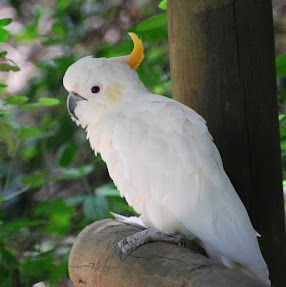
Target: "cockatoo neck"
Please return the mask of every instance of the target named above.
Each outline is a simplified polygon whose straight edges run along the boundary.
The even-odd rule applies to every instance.
[[[89,98],[88,101],[82,101],[78,102],[76,109],[76,115],[78,116],[78,120],[75,120],[77,124],[88,131],[89,130],[94,130],[109,121],[116,116],[121,113],[128,108],[132,108],[132,104],[137,101],[141,98],[146,96],[149,92],[140,81],[139,85],[135,89],[129,88],[129,89],[123,86],[118,82],[114,82],[106,87],[104,96],[101,98]]]

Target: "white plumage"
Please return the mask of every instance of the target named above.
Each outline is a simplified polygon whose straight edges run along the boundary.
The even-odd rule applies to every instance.
[[[269,285],[268,270],[260,251],[255,231],[244,207],[224,170],[221,158],[209,132],[204,119],[191,109],[171,99],[149,93],[141,83],[136,73],[120,60],[96,59],[89,56],[78,61],[68,69],[64,78],[65,89],[78,94],[87,100],[78,101],[74,113],[76,122],[86,129],[91,146],[96,153],[100,153],[107,165],[109,173],[115,184],[131,206],[138,212],[146,227],[153,227],[170,234],[180,234],[188,238],[195,236],[206,250],[209,256],[227,266],[245,271]],[[102,90],[94,96],[89,89],[96,83]]]

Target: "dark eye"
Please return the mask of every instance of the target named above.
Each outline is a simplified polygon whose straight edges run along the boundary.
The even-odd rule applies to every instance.
[[[94,86],[91,88],[91,92],[94,93],[98,93],[100,91],[100,87],[98,86]]]

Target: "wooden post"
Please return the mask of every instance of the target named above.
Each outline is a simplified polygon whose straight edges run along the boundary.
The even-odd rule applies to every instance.
[[[192,244],[192,250],[179,246],[172,245],[164,242],[149,243],[141,247],[128,256],[120,256],[114,252],[114,246],[120,240],[138,231],[135,227],[112,220],[102,220],[88,226],[79,234],[72,248],[69,259],[69,271],[70,277],[75,287],[173,287],[190,287],[194,286],[199,287],[263,287],[264,285],[256,279],[235,271],[213,262],[197,252]]]
[[[221,153],[226,171],[249,212],[253,225],[262,236],[260,242],[264,256],[269,266],[272,282],[276,287],[285,286],[285,234],[284,213],[278,123],[273,35],[272,9],[270,0],[243,1],[223,0],[181,0],[179,1],[168,1],[168,23],[171,70],[174,98],[193,108],[207,120],[209,129]]]

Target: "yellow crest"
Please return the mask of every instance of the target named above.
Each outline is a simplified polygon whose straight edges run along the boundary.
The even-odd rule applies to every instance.
[[[133,69],[137,69],[137,68],[140,64],[144,58],[144,49],[143,44],[141,40],[135,33],[132,32],[128,33],[134,44],[134,46],[133,50],[129,56],[128,62],[129,66]]]

